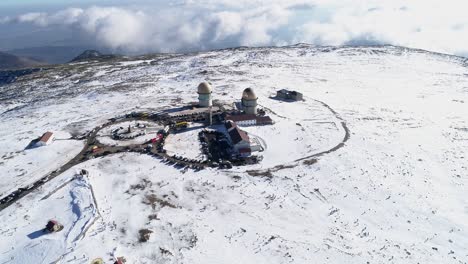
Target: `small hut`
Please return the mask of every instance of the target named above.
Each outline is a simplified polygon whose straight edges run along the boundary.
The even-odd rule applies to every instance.
[[[303,96],[302,93],[295,91],[288,90],[284,89],[282,89],[278,91],[276,97],[285,100],[301,101],[303,100]]]
[[[50,233],[57,232],[58,232],[62,230],[63,229],[63,225],[61,225],[58,221],[54,220],[49,220],[45,228],[45,231],[52,232]]]
[[[55,139],[55,137],[53,133],[51,132],[46,132],[40,137],[36,143],[36,146],[40,147],[41,146],[45,146],[51,144]]]

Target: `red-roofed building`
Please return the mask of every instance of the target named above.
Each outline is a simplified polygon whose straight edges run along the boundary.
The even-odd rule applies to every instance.
[[[250,143],[250,139],[247,133],[236,126],[231,130],[228,133],[230,137],[233,144],[233,145],[237,145],[243,143]]]
[[[37,142],[36,145],[39,146],[44,146],[48,145],[53,142],[53,141],[55,138],[54,134],[51,132],[45,132]]]
[[[259,151],[263,151],[264,149],[257,137],[250,138],[247,132],[243,131],[238,127],[236,122],[230,119],[226,119],[225,126],[231,142],[234,152],[240,156],[245,157],[250,156],[254,152]],[[255,117],[258,118],[265,118],[266,122],[271,121],[270,117]],[[250,116],[250,115],[235,115],[231,117],[247,116]],[[256,115],[251,115],[252,116]]]
[[[229,123],[226,128],[228,129],[228,134],[231,141],[231,143],[235,152],[240,154],[238,150],[245,149],[249,149],[250,151],[250,139],[247,133],[239,128],[234,122],[227,122]]]

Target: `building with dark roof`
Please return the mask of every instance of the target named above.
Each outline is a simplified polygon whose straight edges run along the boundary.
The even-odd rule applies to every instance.
[[[251,148],[250,143],[251,143],[250,138],[246,132],[242,130],[237,126],[235,122],[231,121],[227,121],[225,124],[225,127],[228,133],[231,144],[235,153],[241,156],[249,156],[251,152]]]
[[[228,132],[235,128],[236,127],[236,123],[235,122],[231,120],[227,120],[225,123],[225,127]]]
[[[280,89],[282,90],[277,91],[277,98],[283,99],[286,100],[290,100],[299,101],[303,100],[303,96],[302,93],[296,91],[292,91],[284,89]]]
[[[235,145],[246,143],[250,146],[250,139],[247,133],[239,128],[239,127],[236,126],[227,133],[229,134],[232,144]]]
[[[49,231],[50,232],[57,232],[62,230],[63,228],[63,227],[58,221],[54,220],[49,220],[45,228],[45,230]]]
[[[268,116],[257,116],[256,119],[256,124],[259,125],[269,125],[273,124],[273,120]]]

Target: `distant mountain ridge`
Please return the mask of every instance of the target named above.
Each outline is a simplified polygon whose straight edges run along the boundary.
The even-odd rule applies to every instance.
[[[41,47],[33,47],[25,48],[10,50],[6,51],[7,53],[18,56],[25,57],[33,58],[33,59],[46,62],[50,64],[60,64],[67,63],[85,50],[89,49],[89,47],[75,46],[45,46]]]
[[[47,63],[37,60],[31,58],[18,56],[3,52],[0,52],[0,70],[13,69],[27,68],[36,67],[42,65],[46,65]]]
[[[115,55],[107,55],[103,54],[98,51],[94,50],[87,50],[85,51],[70,61],[71,62],[76,62],[89,60],[96,59],[111,59],[119,56]]]
[[[87,50],[85,51],[71,60],[70,62],[75,62],[90,59],[101,57],[103,54],[102,55],[99,51],[93,50]]]

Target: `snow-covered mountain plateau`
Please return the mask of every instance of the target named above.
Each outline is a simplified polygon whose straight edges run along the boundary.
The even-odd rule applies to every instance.
[[[230,263],[468,263],[468,59],[393,46],[359,47],[319,47],[301,44],[276,48],[240,48],[190,54],[160,54],[131,57],[96,58],[32,71],[0,87],[0,263],[114,263],[118,257],[124,257],[127,263]],[[221,167],[210,158],[200,134],[226,130],[219,118],[239,107],[244,89],[250,87],[255,91],[260,112],[271,118],[273,124],[240,127],[259,148],[257,163]],[[197,85],[205,81],[211,84],[214,107],[218,112],[212,126],[197,120],[178,120],[169,134],[158,134],[168,126],[160,116],[177,116],[178,111],[191,111],[198,100]],[[281,100],[275,95],[282,88],[303,93],[303,101]],[[64,226],[59,232],[45,232],[44,227],[52,218]],[[55,138],[41,146],[35,141],[48,130]],[[164,148],[148,147],[164,140]]]

